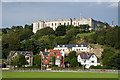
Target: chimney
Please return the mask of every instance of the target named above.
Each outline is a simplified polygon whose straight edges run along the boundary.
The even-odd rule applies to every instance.
[[[86,54],[88,55],[90,53],[87,52]]]

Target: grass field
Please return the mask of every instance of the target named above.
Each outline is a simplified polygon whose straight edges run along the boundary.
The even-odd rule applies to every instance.
[[[118,74],[116,73],[86,73],[72,72],[2,72],[3,79],[4,78],[118,78]]]
[[[78,33],[76,37],[80,37],[89,36],[95,33],[96,32],[90,32],[92,33],[87,33],[79,34]]]

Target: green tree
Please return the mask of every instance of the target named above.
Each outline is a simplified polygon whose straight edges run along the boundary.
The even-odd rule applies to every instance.
[[[108,61],[108,63],[106,65],[111,68],[116,67],[114,68],[120,69],[120,53],[116,53],[118,54],[114,54],[113,57],[112,55]]]
[[[35,39],[38,39],[43,36],[48,35],[52,35],[53,34],[54,36],[55,33],[53,29],[49,27],[48,27],[38,30],[34,36]]]
[[[55,31],[55,34],[58,36],[64,36],[66,33],[66,26],[65,25],[61,25],[57,27]]]
[[[19,54],[13,58],[13,64],[11,65],[21,67],[23,64],[23,66],[27,64],[27,62],[24,55],[23,54]]]
[[[30,25],[26,24],[25,23],[24,29],[29,29],[33,30],[33,24]]]
[[[23,30],[20,34],[19,33],[20,41],[25,40],[31,38],[29,37],[33,35],[33,34],[32,30],[28,29]]]
[[[76,58],[76,51],[73,51],[69,53],[68,56],[71,61],[75,56]]]
[[[40,66],[41,68],[41,61],[42,63],[41,59],[41,55],[38,54],[34,55],[33,61],[34,59],[34,63],[36,66]]]
[[[49,60],[50,63],[51,61],[51,65],[54,66],[55,66],[55,56],[51,56]]]
[[[64,60],[65,63],[70,63],[70,61],[69,57],[66,57]]]
[[[75,67],[79,65],[78,64],[76,57],[74,57],[70,62],[71,67]]]
[[[12,51],[17,50],[19,50],[20,45],[20,41],[17,35],[13,33],[8,33],[10,34],[4,34],[2,37],[2,48],[3,54],[2,52],[3,58],[7,58],[8,54],[8,52],[14,50]]]
[[[60,36],[56,37],[54,40],[54,44],[60,45],[63,44],[67,44],[68,42],[68,40],[67,39]]]

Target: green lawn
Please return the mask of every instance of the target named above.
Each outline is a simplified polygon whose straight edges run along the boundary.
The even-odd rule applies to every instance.
[[[116,73],[86,73],[72,72],[2,72],[3,79],[4,78],[117,78],[118,76],[118,74]]]
[[[87,33],[79,34],[78,33],[76,37],[80,37],[89,36],[95,33],[96,32],[90,32],[92,33]]]

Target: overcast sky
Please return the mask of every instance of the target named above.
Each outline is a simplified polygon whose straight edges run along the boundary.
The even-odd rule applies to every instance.
[[[42,2],[24,2],[19,3],[17,2],[5,2],[3,3],[2,4],[2,22],[2,26],[5,27],[10,27],[14,25],[22,25],[22,26],[26,24],[32,24],[33,21],[40,20],[45,20],[60,19],[64,19],[75,18],[79,19],[80,17],[80,13],[82,14],[82,18],[92,18],[96,20],[107,22],[110,24],[112,23],[112,19],[114,21],[114,25],[117,25],[118,23],[118,10],[117,3],[99,2],[44,2],[46,3]]]

